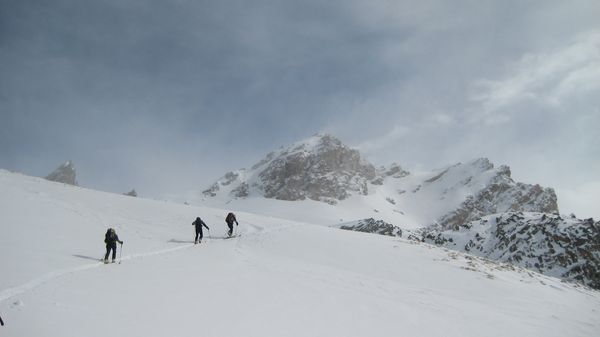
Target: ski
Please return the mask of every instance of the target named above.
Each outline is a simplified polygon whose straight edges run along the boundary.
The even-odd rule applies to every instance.
[[[117,263],[116,259],[115,261],[106,261],[103,259],[99,259],[99,263],[100,262],[104,264],[117,264]]]

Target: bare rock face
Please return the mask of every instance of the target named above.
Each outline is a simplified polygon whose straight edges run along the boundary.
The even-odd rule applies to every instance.
[[[458,226],[455,230],[445,230],[438,228],[424,229],[421,234],[422,241],[469,253],[492,260],[510,263],[548,275],[582,283],[600,290],[600,221],[594,222],[592,218],[583,220],[574,217],[564,218],[557,214],[516,212],[508,212],[490,216]]]
[[[373,165],[362,159],[359,152],[346,146],[339,140],[333,136],[320,134],[293,145],[288,148],[269,153],[266,157],[257,163],[249,170],[244,169],[233,172],[229,172],[202,193],[206,196],[213,197],[223,192],[234,198],[244,198],[254,193],[267,198],[291,201],[309,199],[335,204],[353,194],[367,195],[369,182],[375,179],[380,175]]]
[[[573,216],[564,218],[557,214],[530,212],[508,212],[489,216],[459,226],[455,229],[443,229],[438,226],[403,232],[400,228],[381,220],[365,219],[351,224],[341,225],[341,229],[400,237],[404,235],[407,239],[436,245],[446,248],[471,254],[491,260],[510,264],[569,281],[577,282],[600,290],[600,222],[592,219],[578,219]]]
[[[219,191],[221,186],[227,186],[231,184],[237,180],[239,176],[239,173],[233,172],[227,172],[219,181],[214,183],[207,189],[202,192],[205,196],[213,197],[216,196]]]
[[[367,183],[376,177],[376,170],[371,164],[362,160],[358,151],[351,149],[344,145],[337,139],[328,135],[318,136],[315,144],[301,144],[282,153],[276,158],[270,161],[259,174],[262,189],[265,197],[286,200],[298,200],[307,199],[320,200],[328,198],[342,200],[355,193],[364,195],[368,193]]]
[[[557,196],[552,188],[544,188],[537,184],[533,185],[516,182],[511,178],[510,168],[506,166],[501,166],[498,170],[493,171],[493,166],[486,158],[481,158],[478,163],[484,171],[488,171],[494,172],[494,175],[487,185],[475,194],[467,197],[457,209],[441,217],[438,222],[444,229],[455,229],[462,225],[487,215],[505,212],[529,212],[558,213]]]
[[[48,175],[45,179],[52,181],[78,186],[76,179],[76,172],[73,164],[71,161],[67,161],[67,162],[58,167],[58,168]]]
[[[126,193],[123,194],[127,196],[137,197],[138,195],[135,189],[132,189],[132,190]]]
[[[369,233],[384,235],[389,236],[393,236],[402,237],[402,231],[399,227],[381,220],[376,220],[372,218],[360,220],[354,224],[348,224],[340,226],[340,229]]]
[[[395,178],[402,178],[408,176],[410,173],[402,168],[399,164],[395,163],[392,163],[389,168],[383,168],[383,175],[385,176],[389,176]]]

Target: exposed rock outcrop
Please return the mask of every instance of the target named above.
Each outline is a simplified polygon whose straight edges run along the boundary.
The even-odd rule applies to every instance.
[[[135,189],[133,189],[130,191],[123,194],[125,195],[135,197],[139,196],[138,195]]]
[[[340,226],[341,229],[348,230],[384,235],[389,236],[395,236],[402,237],[402,230],[397,226],[393,225],[381,220],[376,220],[372,218],[360,220],[355,223],[347,224]]]
[[[316,135],[305,141],[298,143],[286,149],[270,153],[262,160],[253,166],[250,171],[242,170],[228,173],[202,193],[207,196],[216,196],[220,190],[231,184],[229,195],[233,197],[245,197],[254,192],[267,198],[286,200],[299,200],[310,199],[334,204],[339,200],[343,200],[353,194],[367,195],[369,182],[377,177],[378,173],[374,166],[363,159],[358,151],[345,146],[341,141],[331,135]]]
[[[459,226],[454,230],[425,229],[421,232],[422,241],[469,253],[496,261],[507,262],[548,275],[579,282],[600,290],[600,221],[596,222],[591,218],[583,220],[570,217],[566,219],[557,214],[513,212],[489,216]]]
[[[343,229],[401,237],[411,240],[428,243],[486,258],[490,260],[512,264],[547,275],[584,284],[595,289],[600,289],[600,221],[595,222],[591,219],[564,218],[557,214],[529,212],[510,212],[488,216],[460,226],[454,230],[437,227],[424,228],[418,230],[402,231],[395,225],[371,218],[358,221],[356,224],[347,224],[339,227]]]
[[[487,159],[483,158],[476,163],[485,171],[490,171],[493,175],[486,185],[473,195],[469,195],[461,204],[458,208],[441,217],[437,222],[445,229],[451,228],[456,229],[461,225],[478,219],[486,215],[507,212],[529,212],[558,213],[557,196],[552,188],[544,188],[536,184],[534,185],[515,182],[511,177],[510,167],[506,166],[501,166],[495,170],[493,165]]]
[[[71,161],[67,161],[47,176],[46,175],[45,179],[52,181],[78,186],[78,183],[76,179],[76,173],[74,165]]]

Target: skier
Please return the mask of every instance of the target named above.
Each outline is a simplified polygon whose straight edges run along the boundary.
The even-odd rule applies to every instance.
[[[230,237],[232,236],[233,230],[233,223],[235,222],[237,227],[239,225],[234,214],[230,212],[227,216],[225,220],[229,228],[228,235]]]
[[[195,221],[191,224],[195,226],[196,235],[195,240],[195,244],[200,243],[203,237],[203,233],[202,226],[206,227],[209,231],[210,230],[208,226],[199,218],[201,217],[197,217]]]
[[[112,263],[116,262],[115,261],[116,255],[116,243],[119,242],[122,246],[123,242],[123,241],[119,240],[118,236],[113,228],[109,228],[106,233],[104,242],[106,243],[106,254],[104,259],[104,263],[107,264],[110,251],[112,250]]]

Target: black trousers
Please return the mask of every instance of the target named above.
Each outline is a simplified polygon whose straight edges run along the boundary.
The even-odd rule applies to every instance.
[[[107,260],[109,256],[110,251],[112,250],[112,260],[115,260],[116,258],[116,252],[117,246],[116,248],[116,243],[112,244],[107,244],[106,247],[106,251],[105,260]]]
[[[227,222],[228,228],[229,226],[228,236],[231,236],[233,232],[233,222]]]
[[[203,236],[203,231],[201,227],[199,229],[197,226],[196,230],[196,234],[195,241],[202,240]]]

